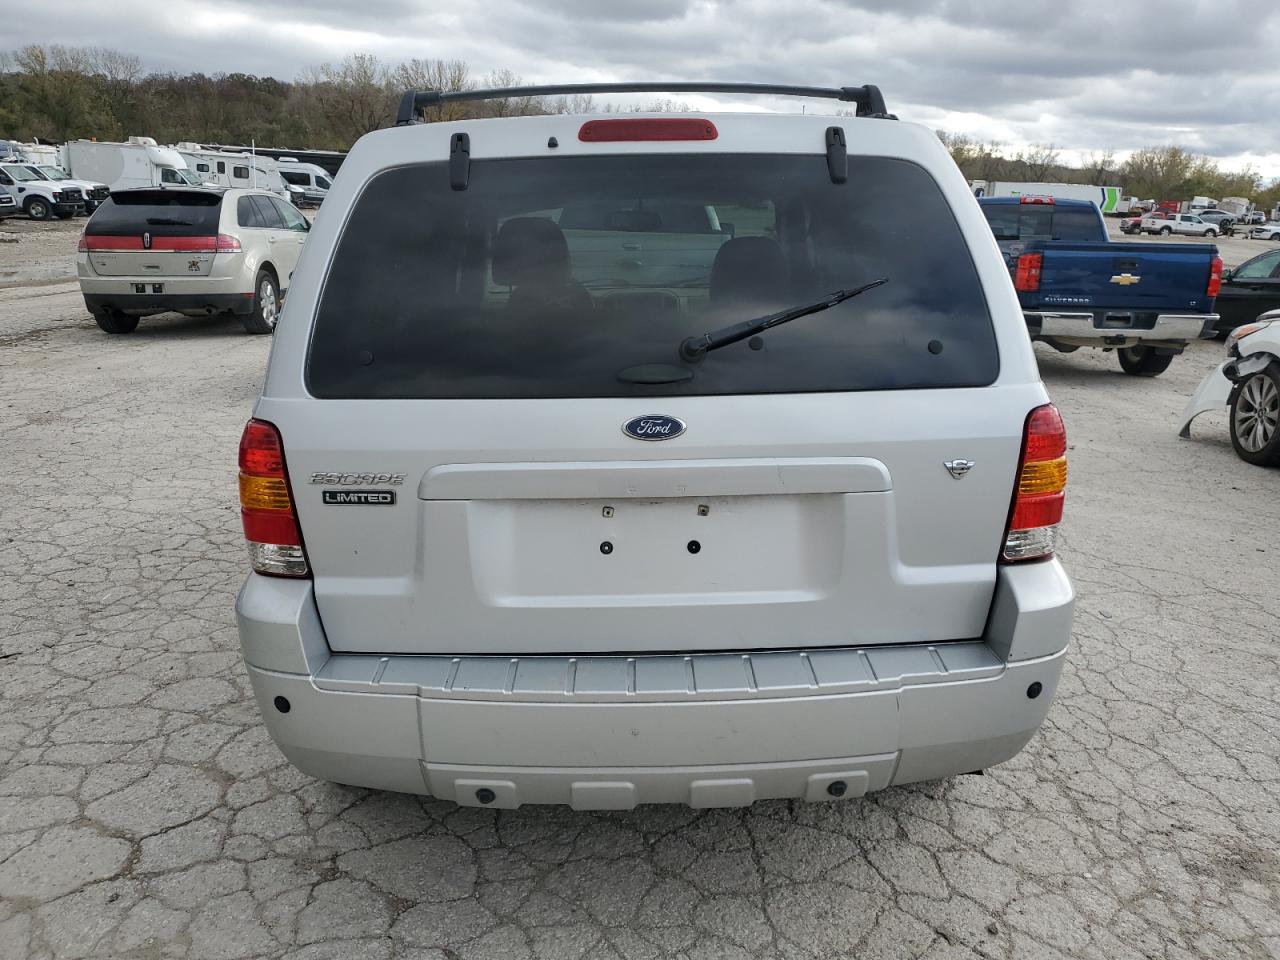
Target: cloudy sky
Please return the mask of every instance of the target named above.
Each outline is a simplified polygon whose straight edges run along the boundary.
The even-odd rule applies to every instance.
[[[651,0],[488,0],[478,3],[414,2],[410,0],[320,0],[306,4],[280,0],[87,0],[41,0],[23,5],[21,17],[0,17],[0,50],[34,42],[108,46],[138,54],[148,68],[167,71],[240,71],[292,79],[310,65],[365,51],[392,62],[415,57],[464,59],[477,77],[493,69],[511,69],[527,82],[706,79],[827,85],[878,83],[901,118],[1014,146],[1051,142],[1071,154],[1170,143],[1212,155],[1229,168],[1251,163],[1269,177],[1280,175],[1280,2],[1273,0]],[[701,109],[743,107],[742,100],[683,97]],[[766,103],[770,109],[799,110],[799,100]]]

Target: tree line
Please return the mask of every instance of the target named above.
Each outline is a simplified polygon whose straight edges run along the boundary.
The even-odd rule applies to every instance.
[[[163,143],[185,141],[244,144],[252,140],[264,145],[346,150],[363,134],[393,124],[401,96],[408,89],[455,91],[478,88],[519,86],[521,78],[506,69],[475,77],[464,60],[416,59],[390,64],[370,54],[352,54],[338,63],[325,63],[306,70],[293,82],[241,73],[158,73],[145,71],[138,56],[107,48],[31,45],[0,56],[0,138],[27,141],[37,139],[59,142],[79,138],[119,140],[131,135],[148,135]],[[611,104],[597,105],[590,96],[552,98],[530,97],[446,104],[428,111],[429,120],[618,110]],[[683,109],[686,105],[663,100],[633,110],[666,111]]]
[[[1210,157],[1195,154],[1175,145],[1151,146],[1136,150],[1123,160],[1118,160],[1114,151],[1095,151],[1083,156],[1078,167],[1063,162],[1059,148],[1052,144],[1039,144],[1013,152],[994,141],[983,141],[967,136],[938,131],[940,138],[967,179],[1021,182],[1053,182],[1121,186],[1126,194],[1142,199],[1181,200],[1196,196],[1223,197],[1243,197],[1268,210],[1280,202],[1280,181],[1267,184],[1259,172],[1248,166],[1238,171],[1225,171]]]
[[[138,56],[109,48],[30,45],[9,53],[0,52],[0,138],[20,140],[122,139],[130,135],[150,135],[163,144],[184,141],[346,150],[363,134],[393,124],[402,93],[409,89],[455,91],[486,87],[519,87],[521,78],[506,69],[476,77],[462,60],[416,59],[390,64],[370,54],[353,54],[338,62],[313,66],[292,82],[242,73],[190,74],[146,72]],[[939,131],[939,135],[967,179],[1073,182],[1123,186],[1127,195],[1158,199],[1242,196],[1268,208],[1280,201],[1280,181],[1267,186],[1255,170],[1223,171],[1213,160],[1172,145],[1144,148],[1120,162],[1112,151],[1090,153],[1080,166],[1067,165],[1052,143],[1009,152],[1000,143]],[[617,110],[613,104],[597,105],[590,96],[550,98],[532,97],[444,104],[427,110],[428,120]],[[650,111],[685,110],[687,105],[663,100],[632,109]]]

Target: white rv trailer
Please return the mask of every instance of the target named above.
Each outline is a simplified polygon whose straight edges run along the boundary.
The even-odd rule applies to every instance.
[[[187,168],[186,163],[176,150],[159,146],[151,137],[130,137],[128,142],[119,143],[84,140],[69,141],[59,149],[59,165],[77,179],[105,183],[112,192],[123,189],[166,185],[197,185],[200,181]]]

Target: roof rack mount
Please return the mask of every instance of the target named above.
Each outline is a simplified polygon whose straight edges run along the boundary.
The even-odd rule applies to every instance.
[[[407,91],[402,98],[397,117],[397,125],[415,123],[426,108],[453,102],[529,97],[619,93],[733,93],[772,96],[796,96],[839,100],[854,103],[858,117],[890,118],[880,89],[873,85],[830,88],[757,83],[640,82],[548,85],[455,91]]]

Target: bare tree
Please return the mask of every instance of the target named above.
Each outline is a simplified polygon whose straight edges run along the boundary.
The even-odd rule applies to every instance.
[[[496,117],[537,115],[552,112],[549,104],[542,97],[514,97],[487,101],[485,105],[485,115]],[[496,89],[519,87],[523,82],[520,76],[508,69],[489,72],[480,83],[483,88]]]
[[[468,65],[462,60],[424,59],[415,58],[399,64],[388,73],[387,84],[392,94],[398,97],[410,90],[423,91],[459,92],[471,88]],[[461,103],[446,103],[427,108],[425,114],[428,121],[441,121],[461,119],[473,115],[470,105]]]
[[[1081,169],[1086,178],[1086,182],[1098,185],[1106,185],[1107,180],[1113,176],[1117,171],[1114,151],[1108,149],[1103,151],[1092,151],[1083,158],[1083,165]]]
[[[337,65],[326,63],[309,71],[307,77],[315,86],[315,93],[321,107],[328,115],[336,131],[349,143],[368,133],[385,125],[392,119],[392,107],[387,85],[387,70],[378,58],[371,54],[351,54]]]
[[[951,134],[943,130],[937,130],[936,134],[946,148],[957,165],[963,170],[977,157],[983,146],[966,134]]]
[[[597,112],[594,99],[591,95],[576,94],[571,96],[561,96],[552,100],[545,101],[545,105],[551,114],[581,115]]]
[[[1059,152],[1053,144],[1033,144],[1029,149],[1019,152],[1015,159],[1019,161],[1024,165],[1028,178],[1032,181],[1043,181],[1059,164]]]
[[[141,60],[137,55],[124,53],[115,49],[102,47],[92,47],[85,51],[91,72],[100,76],[113,85],[119,88],[126,88],[137,84],[143,76]]]

